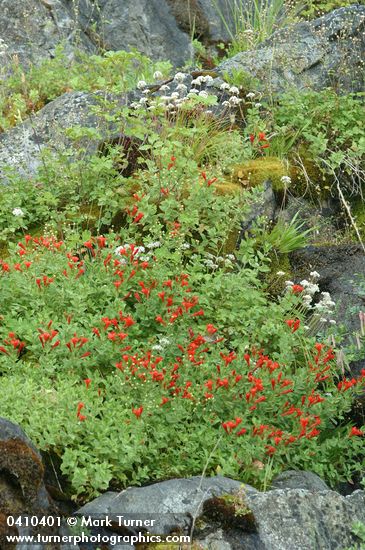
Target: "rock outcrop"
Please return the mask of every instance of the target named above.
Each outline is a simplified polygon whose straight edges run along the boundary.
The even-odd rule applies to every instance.
[[[260,492],[240,482],[221,477],[178,479],[138,488],[131,488],[118,494],[109,492],[89,503],[79,510],[77,514],[100,519],[107,516],[117,524],[116,516],[121,515],[121,509],[125,519],[154,520],[154,525],[147,527],[150,533],[167,535],[172,532],[193,533],[193,540],[204,549],[232,550],[242,548],[250,550],[280,550],[339,549],[356,544],[358,540],[351,530],[354,521],[365,521],[365,491],[357,491],[346,497],[330,490],[318,477],[306,472],[292,472],[275,480],[283,488]]]
[[[340,8],[324,16],[309,22],[303,22],[276,32],[256,50],[241,52],[221,64],[218,69],[221,74],[236,72],[246,73],[247,79],[254,78],[263,92],[280,93],[289,85],[300,90],[308,88],[319,91],[331,86],[343,92],[364,90],[365,24],[365,6],[355,5],[345,8]]]

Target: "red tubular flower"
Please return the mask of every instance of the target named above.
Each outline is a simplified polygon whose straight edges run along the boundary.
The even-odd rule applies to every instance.
[[[87,389],[88,389],[90,385],[92,380],[89,378],[85,379],[84,378],[84,382],[85,384]]]
[[[137,419],[138,418],[142,415],[143,410],[143,406],[138,407],[140,408],[134,409],[133,407],[132,411],[134,415],[135,415]]]
[[[106,238],[103,236],[99,236],[97,239],[98,247],[100,248],[104,248],[106,245]]]
[[[293,333],[297,331],[300,325],[300,320],[298,319],[291,319],[285,321],[289,328],[291,328],[291,329]]]
[[[365,435],[365,432],[362,431],[356,427],[352,427],[349,434],[349,437],[357,436],[361,436]]]
[[[139,212],[135,217],[133,220],[133,223],[138,223],[144,216],[145,215],[141,212]]]
[[[214,326],[213,324],[207,324],[206,327],[206,329],[209,334],[213,334],[217,332],[217,330]]]
[[[292,285],[292,292],[295,294],[301,294],[299,293],[303,292],[304,288],[302,285],[296,284],[294,285]]]
[[[163,397],[162,396],[162,400],[160,406],[162,406],[166,404],[166,403],[170,401],[169,398]]]
[[[241,436],[247,433],[247,430],[244,428],[243,428],[236,433],[237,436]]]

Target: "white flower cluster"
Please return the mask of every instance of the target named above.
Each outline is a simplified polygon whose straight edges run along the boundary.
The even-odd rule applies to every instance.
[[[160,343],[153,345],[151,349],[155,351],[161,352],[170,344],[170,340],[169,339],[165,337],[161,337],[158,342]]]
[[[24,215],[24,213],[22,209],[20,208],[15,208],[12,210],[12,214],[16,217],[23,217]]]
[[[235,256],[232,254],[228,254],[224,256],[214,256],[213,254],[207,253],[206,255],[206,259],[203,260],[203,262],[206,266],[207,267],[212,269],[216,269],[221,265],[225,266],[226,267],[230,267],[233,265],[233,261],[235,261]]]
[[[124,244],[120,246],[119,246],[114,250],[114,254],[121,257],[122,259],[120,260],[122,264],[128,263],[127,262],[127,261],[123,254],[121,252],[124,250],[128,251],[132,248],[130,244]],[[145,248],[142,246],[134,246],[134,258],[138,258],[139,256],[145,252]]]
[[[312,271],[310,274],[310,280],[305,279],[299,282],[299,283],[304,289],[301,295],[304,304],[312,313],[314,317],[319,318],[319,322],[324,323],[328,322],[333,325],[337,322],[332,318],[336,304],[332,299],[330,293],[325,291],[321,292],[319,287],[316,281],[320,278],[320,274],[316,271]],[[293,281],[286,281],[286,285],[289,290],[293,285]],[[321,297],[319,301],[314,302],[314,296],[320,292],[320,298]]]
[[[209,75],[201,75],[196,78],[192,80],[191,84],[195,86],[200,86],[204,83],[205,85],[209,87],[213,86],[214,82],[213,78]]]
[[[156,241],[154,242],[153,242],[146,244],[146,248],[150,249],[159,248],[161,246],[161,242],[160,241]]]
[[[280,179],[281,182],[285,185],[289,185],[291,182],[291,178],[288,176],[282,176]]]

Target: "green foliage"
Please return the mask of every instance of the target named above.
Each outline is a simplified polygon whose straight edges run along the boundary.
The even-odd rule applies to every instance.
[[[260,276],[268,271],[269,244],[246,239],[234,256],[222,254],[224,237],[239,225],[245,196],[217,196],[214,178],[202,173],[175,143],[153,140],[148,145],[147,169],[139,173],[137,194],[131,183],[130,200],[124,207],[125,219],[118,234],[94,237],[87,230],[82,236],[81,246],[77,235],[69,234],[66,247],[56,236],[26,237],[17,245],[9,243],[9,257],[1,263],[2,322],[0,329],[0,391],[10,398],[0,404],[0,414],[20,423],[39,447],[57,454],[76,494],[90,496],[106,489],[111,481],[118,487],[169,477],[197,474],[207,465],[208,474],[220,472],[260,486],[284,468],[307,468],[322,475],[331,483],[350,476],[361,467],[361,438],[348,436],[350,428],[344,417],[351,407],[352,391],[342,391],[336,386],[339,376],[332,351],[315,342],[300,325],[301,299],[289,290],[276,303],[267,295]],[[256,466],[270,462],[270,474]],[[212,454],[213,441],[220,441]]]
[[[234,24],[233,30],[224,16],[216,0],[213,0],[213,5],[220,16],[225,27],[230,37],[231,41],[227,54],[228,58],[233,56],[240,52],[248,50],[253,50],[273,34],[277,30],[295,21],[297,9],[285,0],[255,0],[251,3],[235,2],[231,4],[231,14]]]
[[[99,90],[115,93],[121,93],[135,88],[139,80],[153,81],[153,72],[160,71],[167,77],[172,66],[167,62],[159,62],[153,63],[145,56],[134,50],[130,52],[122,51],[109,51],[102,55],[88,55],[79,51],[75,61],[71,61],[65,56],[61,47],[56,50],[55,58],[43,61],[38,65],[34,65],[26,72],[21,65],[14,63],[10,75],[0,83],[0,131],[21,122],[30,114],[35,112],[54,99],[66,92],[75,91],[89,92]]]
[[[10,174],[0,200],[0,238],[6,243],[8,256],[0,261],[1,322],[0,327],[0,392],[8,398],[0,403],[0,414],[20,423],[39,448],[57,454],[76,496],[89,497],[112,486],[117,488],[178,476],[222,473],[265,488],[274,475],[286,468],[313,470],[332,484],[352,477],[364,468],[363,427],[352,426],[348,419],[354,393],[363,387],[365,376],[345,381],[336,364],[334,351],[325,343],[328,334],[311,323],[311,306],[300,297],[304,287],[290,283],[273,298],[267,279],[274,266],[270,259],[305,245],[308,233],[296,216],[287,226],[280,222],[269,234],[259,227],[254,236],[243,238],[238,251],[235,246],[242,222],[261,190],[243,191],[239,182],[227,182],[223,175],[234,165],[263,164],[272,179],[288,178],[287,164],[281,160],[305,144],[312,155],[330,164],[332,170],[343,169],[348,158],[359,163],[363,150],[360,131],[363,119],[359,98],[307,92],[300,95],[286,94],[277,106],[253,106],[246,111],[245,128],[233,128],[205,112],[218,101],[215,96],[193,98],[172,113],[163,107],[116,110],[106,104],[99,106],[108,122],[119,122],[121,132],[139,144],[128,178],[121,173],[128,164],[126,153],[115,145],[102,155],[87,156],[84,141],[99,139],[97,129],[75,127],[67,132],[78,152],[65,151],[57,158],[46,152],[35,184]],[[138,53],[110,52],[102,57],[81,58],[70,66],[61,55],[24,75],[19,68],[4,82],[3,127],[15,123],[67,89],[122,91],[135,86],[140,77],[148,81],[156,67]],[[264,155],[278,137],[285,137],[285,154],[274,160]],[[236,82],[243,86],[245,75],[235,74]],[[45,225],[44,236],[34,236]]]
[[[301,223],[298,219],[298,212],[289,223],[285,223],[281,218],[275,225],[272,231],[262,237],[275,249],[282,254],[289,254],[289,253],[304,247],[308,245],[308,237],[312,232],[314,228],[303,230],[304,222]]]
[[[353,5],[354,3],[352,0],[306,0],[304,4],[302,4],[300,15],[302,19],[309,19],[319,17],[327,13],[339,8]],[[364,4],[364,0],[359,0],[355,3],[362,5],[360,4]]]

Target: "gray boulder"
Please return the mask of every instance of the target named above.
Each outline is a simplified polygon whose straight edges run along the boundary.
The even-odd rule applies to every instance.
[[[168,59],[176,66],[181,66],[191,59],[192,49],[189,36],[179,28],[169,5],[166,0],[123,0],[98,0],[97,6],[88,22],[88,27],[94,22],[103,47],[107,50],[128,50],[135,47],[142,53],[156,60],[164,60]]]
[[[364,290],[362,274],[365,270],[365,257],[364,252],[360,244],[341,244],[339,245],[310,246],[292,253],[290,259],[293,270],[293,276],[296,281],[307,278],[310,271],[317,271],[320,275],[318,282],[321,291],[329,292],[332,299],[336,304],[334,319],[338,322],[345,325],[348,333],[360,332],[360,324],[358,312],[363,311],[364,299]]]
[[[365,522],[365,491],[357,491],[346,497],[332,491],[316,493],[302,489],[284,489],[249,495],[248,500],[256,520],[261,541],[266,549],[285,550],[328,550],[343,549],[356,543],[357,539],[353,534],[351,529],[353,522],[360,521]]]
[[[97,520],[106,516],[113,522],[114,530],[121,530],[128,527],[127,521],[131,519],[153,522],[144,529],[152,534],[167,535],[173,531],[187,532],[191,527],[193,519],[201,515],[203,507],[205,501],[213,497],[236,493],[243,487],[241,482],[222,477],[207,478],[194,477],[186,479],[174,479],[140,488],[129,488],[121,493],[107,492],[77,511],[77,515],[91,517]],[[245,493],[256,493],[255,489],[245,485]]]
[[[288,470],[276,476],[272,482],[271,489],[305,489],[314,492],[329,491],[330,489],[326,483],[317,475],[311,472],[303,471]]]
[[[10,64],[14,54],[24,66],[32,62],[38,63],[43,59],[53,57],[56,46],[63,42],[65,46],[65,53],[72,58],[75,47],[91,53],[95,52],[96,48],[86,34],[76,25],[71,2],[56,0],[24,0],[20,2],[12,0],[1,0],[0,19],[0,38],[5,42],[0,47],[0,51],[6,52],[1,57],[2,64]]]
[[[276,32],[256,50],[242,52],[219,65],[218,70],[221,74],[237,71],[245,72],[250,77],[257,78],[259,87],[265,92],[279,93],[289,86],[302,90],[308,88],[319,91],[331,86],[341,91],[364,91],[364,74],[363,61],[365,53],[365,6],[354,5],[346,8],[341,8],[310,22],[303,22]]]
[[[67,128],[84,127],[94,129],[96,135],[90,135],[77,141],[77,146],[85,149],[85,154],[90,154],[96,151],[101,138],[106,136],[111,130],[112,125],[93,112],[93,108],[97,107],[105,96],[105,94],[77,92],[71,92],[63,95],[51,102],[25,122],[0,135],[0,174],[5,182],[7,172],[11,169],[24,176],[33,177],[42,164],[42,154],[47,147],[54,154],[60,153],[70,146],[72,142],[65,131]]]
[[[297,484],[305,484],[312,489],[291,488],[287,489],[275,489],[262,493],[240,482],[221,477],[203,479],[199,477],[171,480],[140,488],[130,488],[120,493],[108,492],[79,509],[76,515],[98,519],[107,518],[112,524],[112,530],[148,531],[152,534],[168,534],[175,531],[189,535],[193,528],[193,541],[208,550],[232,550],[242,548],[250,550],[317,550],[333,550],[347,547],[357,543],[357,538],[352,532],[353,521],[365,521],[365,491],[357,491],[346,497],[327,489],[324,483],[308,474]],[[126,521],[133,519],[154,523],[143,528],[129,527]]]

